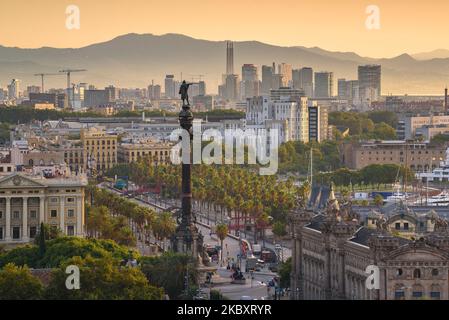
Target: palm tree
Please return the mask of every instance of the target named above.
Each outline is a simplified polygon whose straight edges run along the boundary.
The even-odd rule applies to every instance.
[[[158,238],[163,240],[163,248],[165,251],[165,245],[166,239],[172,235],[176,230],[176,222],[171,213],[169,212],[164,212],[159,215],[155,221],[153,231]]]
[[[228,225],[221,223],[223,224],[218,224],[215,231],[217,235],[217,236],[220,240],[221,244],[221,251],[220,266],[222,266],[223,258],[223,242],[226,238],[228,234]]]

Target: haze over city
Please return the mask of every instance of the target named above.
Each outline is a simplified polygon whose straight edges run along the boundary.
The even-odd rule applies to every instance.
[[[445,41],[449,1],[410,1],[288,0],[213,0],[169,1],[117,0],[39,1],[5,2],[0,8],[0,300],[159,300],[165,315],[212,319],[220,310],[208,306],[207,300],[221,300],[221,318],[239,315],[283,319],[281,311],[303,312],[307,300],[449,300],[449,46]],[[275,309],[269,300],[300,300]],[[261,304],[235,303],[231,300],[264,300]],[[122,308],[128,318],[134,308]],[[199,307],[189,300],[204,300]]]

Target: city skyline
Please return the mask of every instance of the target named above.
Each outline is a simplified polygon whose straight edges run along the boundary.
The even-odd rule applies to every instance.
[[[390,58],[404,53],[413,54],[445,48],[438,35],[445,32],[449,27],[444,24],[444,14],[449,8],[449,3],[438,0],[432,1],[433,7],[426,3],[411,3],[402,0],[393,2],[384,0],[375,2],[380,11],[380,30],[370,30],[366,28],[365,21],[369,15],[366,11],[368,4],[363,1],[340,1],[336,3],[328,1],[319,1],[312,3],[283,0],[274,4],[270,1],[259,1],[256,5],[248,1],[207,2],[192,0],[186,7],[176,0],[171,2],[134,0],[126,2],[126,15],[123,10],[124,1],[108,1],[106,6],[103,1],[91,2],[80,0],[74,2],[49,0],[43,1],[30,0],[25,3],[5,2],[0,18],[0,28],[5,31],[0,36],[0,44],[9,47],[34,48],[44,47],[69,48],[77,48],[100,42],[107,41],[119,35],[130,33],[149,33],[156,34],[179,33],[206,40],[219,41],[230,39],[236,41],[257,41],[282,46],[299,46],[312,47],[316,46],[333,51],[347,51],[375,58]],[[67,16],[66,9],[68,5],[77,5],[80,10],[80,19],[81,25],[79,30],[68,30],[65,26]],[[280,7],[288,8],[279,19],[280,23],[266,24],[267,19],[273,19],[273,10]],[[107,23],[99,23],[102,15],[107,16]],[[232,24],[225,22],[232,15]],[[301,12],[301,19],[296,18],[297,12]],[[46,35],[52,33],[51,41]],[[35,19],[38,15],[45,19]],[[33,32],[38,29],[39,33]]]

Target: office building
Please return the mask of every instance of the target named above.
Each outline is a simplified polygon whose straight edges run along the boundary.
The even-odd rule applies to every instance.
[[[244,64],[242,67],[242,76],[241,91],[241,95],[243,100],[259,95],[260,84],[258,78],[258,71],[256,66],[252,64]]]
[[[12,100],[20,98],[20,86],[21,80],[17,79],[12,79],[11,83],[8,86],[8,98]]]
[[[157,100],[161,99],[161,86],[159,85],[155,85],[153,84],[148,86],[148,98],[151,100]]]
[[[290,64],[282,63],[278,65],[278,74],[281,74],[283,82],[282,83],[282,87],[291,87],[292,85],[292,67]]]
[[[92,89],[94,90],[89,89],[84,91],[84,107],[90,108],[93,107],[105,106],[110,104],[112,102],[109,90],[104,90]]]
[[[305,94],[308,98],[313,98],[313,69],[309,67],[304,67],[299,70],[298,74],[299,78],[299,88],[297,89],[303,89]]]
[[[263,95],[268,95],[270,94],[270,90],[274,88],[272,87],[273,81],[273,75],[275,72],[272,66],[268,66],[264,65],[262,67],[262,74],[261,93]]]
[[[314,93],[316,98],[331,98],[333,95],[333,72],[330,72],[325,71],[321,72],[316,72],[315,75],[315,88]]]
[[[358,73],[359,95],[362,104],[369,104],[374,101],[378,101],[381,95],[381,65],[364,65],[358,67]]]
[[[165,97],[168,98],[176,98],[178,93],[177,91],[176,93],[176,82],[174,76],[175,75],[166,75],[165,82]]]
[[[227,41],[226,43],[227,47],[226,54],[226,75],[233,75],[234,73],[234,43],[231,41]]]

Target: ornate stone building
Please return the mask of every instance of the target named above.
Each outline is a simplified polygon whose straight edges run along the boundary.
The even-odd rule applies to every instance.
[[[84,212],[84,190],[88,180],[78,176],[58,177],[49,179],[18,173],[0,177],[0,244],[22,243],[31,241],[37,234],[40,224],[45,223],[51,227],[58,228],[65,234],[71,236],[83,236],[85,223]]]
[[[373,211],[363,218],[354,213],[349,202],[340,206],[332,191],[328,189],[312,196],[308,205],[302,205],[292,216],[294,243],[292,255],[291,299],[323,300],[340,299],[393,300],[398,299],[449,299],[449,237],[447,221],[441,218],[433,211],[418,215],[404,205],[399,203],[386,215]],[[369,265],[377,266],[379,270],[379,289],[368,289],[366,283],[368,275],[365,271]],[[323,199],[319,200],[321,194],[326,194],[326,207],[322,208]]]

